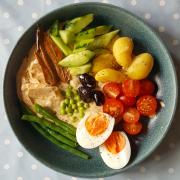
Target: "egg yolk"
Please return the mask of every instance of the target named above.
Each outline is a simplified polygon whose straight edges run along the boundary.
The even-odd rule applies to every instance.
[[[113,132],[110,136],[105,142],[105,145],[109,152],[113,153],[111,154],[116,154],[120,152],[125,146],[126,141],[124,137],[121,133],[117,132]]]
[[[87,130],[90,135],[95,136],[102,134],[107,128],[109,124],[109,122],[105,115],[101,114],[99,114],[97,115],[91,116],[86,120],[85,125]]]

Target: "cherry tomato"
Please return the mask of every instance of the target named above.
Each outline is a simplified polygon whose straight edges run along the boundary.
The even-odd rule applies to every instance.
[[[119,100],[113,98],[109,98],[107,99],[106,99],[104,104],[103,107],[103,112],[108,114],[110,115],[116,119],[116,123],[118,123],[121,119],[123,115],[124,111],[124,107],[122,102]]]
[[[136,98],[135,97],[121,96],[120,97],[121,102],[122,101],[124,105],[128,107],[133,106],[136,104]]]
[[[153,82],[150,80],[141,80],[140,83],[140,95],[152,95],[153,94],[155,90],[155,86],[154,82]]]
[[[140,133],[142,129],[142,123],[141,122],[133,123],[128,123],[124,122],[123,124],[123,128],[128,134],[132,135],[136,135]]]
[[[117,83],[111,82],[106,84],[105,84],[103,88],[103,90],[106,96],[112,98],[116,98],[121,94],[122,90],[121,85]]]
[[[139,111],[141,115],[147,116],[151,116],[155,114],[157,109],[157,101],[155,97],[153,96],[147,95],[145,96],[141,96],[138,100],[136,106],[137,106],[137,110]]]
[[[125,96],[131,97],[135,97],[139,95],[140,91],[140,82],[138,80],[134,80],[128,79],[124,81],[122,85],[122,90]]]
[[[135,123],[139,121],[140,115],[140,114],[136,108],[130,108],[132,107],[128,108],[127,108],[123,116],[123,120],[127,123]]]

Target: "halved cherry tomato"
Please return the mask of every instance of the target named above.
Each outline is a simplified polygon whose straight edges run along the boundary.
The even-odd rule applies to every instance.
[[[150,80],[146,80],[148,79],[144,80],[141,80],[140,83],[140,95],[152,95],[153,94],[155,90],[155,86],[154,82],[153,82]]]
[[[119,100],[113,98],[110,98],[106,99],[104,104],[103,107],[103,112],[108,114],[115,118],[117,124],[121,119],[122,117],[124,112],[124,108],[123,103]]]
[[[136,135],[140,133],[142,129],[142,123],[141,122],[133,123],[128,123],[124,122],[123,124],[123,128],[128,134],[132,135]]]
[[[111,82],[106,84],[105,84],[103,88],[103,91],[107,97],[114,98],[116,98],[121,94],[122,90],[121,85],[118,83]]]
[[[123,116],[123,120],[127,123],[135,123],[139,121],[140,115],[140,114],[136,108],[129,107],[131,108],[127,108]]]
[[[155,114],[157,109],[157,101],[155,97],[153,96],[147,95],[145,96],[141,96],[138,100],[136,106],[137,104],[137,109],[140,113],[141,115],[146,116],[151,116]]]
[[[140,91],[140,82],[138,80],[134,80],[128,79],[124,81],[122,85],[122,90],[125,96],[131,97],[135,97],[139,95]]]
[[[125,106],[130,107],[136,104],[136,98],[134,97],[122,96],[121,95],[119,99],[120,99],[123,103]]]

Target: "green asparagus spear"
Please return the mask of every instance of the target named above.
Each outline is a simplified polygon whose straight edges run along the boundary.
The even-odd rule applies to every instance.
[[[42,115],[45,119],[49,119],[53,121],[56,125],[62,127],[63,129],[63,127],[65,128],[66,127],[68,132],[74,135],[76,134],[76,128],[69,124],[59,119],[51,113],[41,106],[37,104],[35,104],[34,107],[36,112]]]
[[[69,146],[60,142],[50,135],[50,134],[35,123],[31,123],[34,128],[43,136],[50,141],[59,147],[71,153],[84,159],[90,159],[90,156],[83,152],[79,150]]]
[[[76,137],[68,133],[68,132],[52,123],[44,119],[38,117],[34,115],[23,115],[21,119],[24,120],[31,122],[35,122],[46,127],[47,127],[52,130],[57,132],[62,135],[71,140],[74,142],[78,142],[76,141]]]

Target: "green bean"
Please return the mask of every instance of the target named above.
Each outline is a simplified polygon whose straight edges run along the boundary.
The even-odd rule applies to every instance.
[[[34,115],[24,115],[20,118],[23,120],[29,121],[31,122],[35,122],[46,127],[47,127],[52,130],[57,132],[62,135],[71,140],[74,142],[77,142],[76,137],[70,134],[66,131],[58,126],[57,126],[53,123],[44,119],[38,117]]]
[[[35,123],[31,123],[34,128],[43,136],[51,142],[61,148],[71,153],[84,159],[90,159],[90,156],[83,152],[79,150],[74,148],[62,143],[57,140],[46,131],[36,124]]]
[[[61,142],[68,145],[72,147],[77,147],[77,143],[72,141],[68,139],[62,135],[57,133],[50,129],[42,126],[43,128],[44,129],[52,136]]]
[[[36,112],[42,115],[45,119],[49,119],[53,121],[57,126],[59,126],[65,130],[66,130],[73,135],[77,134],[76,133],[76,128],[69,124],[59,119],[44,108],[41,106],[37,104],[35,104],[34,107]]]

